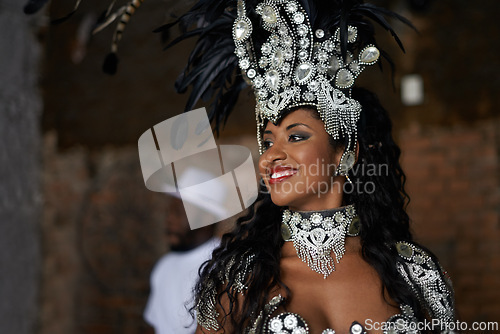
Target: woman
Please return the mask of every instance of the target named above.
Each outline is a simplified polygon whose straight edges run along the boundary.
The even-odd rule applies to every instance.
[[[400,151],[391,136],[391,122],[373,93],[353,87],[356,77],[367,67],[376,63],[382,53],[377,47],[370,18],[391,32],[402,48],[401,43],[385,19],[388,15],[407,22],[400,16],[361,1],[240,0],[236,1],[201,1],[179,20],[185,27],[197,22],[198,28],[180,38],[200,35],[185,72],[177,82],[178,89],[183,90],[190,84],[194,85],[190,103],[194,103],[200,96],[216,95],[212,117],[218,122],[226,118],[245,81],[255,92],[258,138],[261,155],[259,167],[263,183],[261,194],[246,216],[239,219],[234,230],[223,237],[221,245],[201,270],[201,278],[197,286],[197,333],[322,333],[441,332],[446,323],[454,320],[453,297],[451,286],[433,254],[413,242],[405,209],[408,198],[404,190],[405,177],[398,162]],[[237,65],[241,75],[230,77]]]
[[[405,208],[408,198],[403,188],[405,177],[398,162],[400,151],[392,139],[390,120],[375,96],[367,91],[353,88],[354,80],[364,68],[377,62],[380,51],[375,46],[372,27],[360,14],[364,13],[391,29],[381,17],[388,12],[358,1],[310,2],[264,0],[260,3],[238,1],[232,32],[238,64],[245,79],[253,88],[256,96],[256,112],[261,155],[259,167],[264,185],[260,197],[245,217],[240,218],[234,231],[223,237],[221,246],[203,268],[197,290],[198,333],[362,333],[443,331],[441,326],[428,327],[430,321],[451,322],[454,318],[452,289],[433,254],[413,243]]]
[[[364,105],[360,123],[365,125],[359,131],[358,175],[351,175],[362,183],[374,182],[375,192],[346,191],[345,178],[329,171],[319,176],[312,167],[320,161],[324,166],[337,165],[344,147],[327,134],[315,110],[302,108],[292,111],[276,125],[268,122],[263,137],[265,151],[260,160],[260,170],[269,193],[263,192],[254,213],[251,208],[249,214],[238,221],[236,230],[224,236],[221,248],[214,252],[212,260],[204,267],[198,289],[198,309],[199,333],[217,332],[214,328],[222,328],[228,333],[243,333],[249,328],[271,334],[272,319],[287,319],[278,315],[283,312],[298,314],[297,323],[313,333],[360,333],[364,330],[375,334],[394,327],[404,334],[419,326],[416,322],[434,319],[453,321],[452,293],[433,255],[413,243],[408,226],[408,217],[404,210],[406,196],[403,189],[404,175],[398,163],[399,151],[390,134],[391,126],[387,115],[373,95],[361,89],[353,94]],[[285,209],[310,217],[313,212],[320,213],[324,219],[348,208],[345,204],[354,204],[360,223],[359,232],[356,226],[345,226],[345,252],[340,258],[335,257],[335,270],[325,279],[300,259],[293,242],[285,241],[279,228]],[[388,164],[387,174],[360,173],[371,165]],[[273,298],[277,304],[265,313],[266,307]],[[425,278],[411,274],[418,270]],[[272,181],[277,173],[277,181]]]

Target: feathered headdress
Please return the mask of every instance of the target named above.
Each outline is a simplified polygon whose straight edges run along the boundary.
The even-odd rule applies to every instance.
[[[295,7],[304,14],[304,19],[310,23],[306,28],[308,33],[315,31],[323,35],[310,43],[311,53],[315,42],[333,39],[339,65],[333,78],[344,77],[348,82],[338,88],[344,91],[352,86],[355,78],[369,62],[360,65],[358,70],[342,69],[342,65],[350,65],[353,51],[369,45],[376,46],[373,22],[377,23],[390,32],[404,52],[403,46],[397,35],[387,20],[392,17],[411,25],[409,21],[397,14],[390,11],[359,0],[309,1],[278,0],[216,1],[200,0],[190,10],[175,21],[156,30],[164,32],[176,25],[181,27],[183,34],[169,44],[167,48],[187,38],[197,37],[198,41],[191,53],[186,66],[176,82],[176,87],[179,92],[184,92],[191,84],[193,88],[185,110],[191,110],[200,98],[214,97],[210,117],[214,121],[216,131],[223,124],[234,107],[240,91],[248,85],[252,85],[256,93],[257,107],[259,109],[259,93],[267,93],[255,87],[263,82],[262,86],[266,87],[265,72],[260,76],[252,74],[266,67],[255,63],[264,61],[266,57],[262,52],[267,50],[282,51],[287,48],[273,48],[272,42],[268,40],[273,33],[278,37],[278,44],[283,43],[282,36],[275,31],[280,27],[293,25],[293,16],[286,17],[288,6]],[[274,105],[276,109],[266,117],[260,118],[275,121],[284,105],[275,99],[269,105]],[[289,50],[298,51],[298,31],[291,29],[289,36],[295,40]],[[295,96],[292,104],[315,105],[302,97]],[[292,76],[277,69],[277,75],[268,76],[270,82],[276,83],[275,78]],[[245,24],[252,27],[247,36],[240,40],[241,35]],[[282,92],[269,87],[268,95],[260,100],[269,103],[271,91]],[[392,64],[384,51],[380,50],[382,56]],[[252,70],[248,64],[253,61],[257,66]],[[330,131],[331,135],[340,131]],[[257,113],[265,114],[260,109]],[[376,52],[373,48],[368,51]]]
[[[177,24],[183,33],[168,44],[167,48],[189,38],[197,38],[197,42],[175,84],[177,91],[182,94],[192,85],[191,92],[186,105],[186,110],[191,110],[200,99],[212,99],[209,115],[217,132],[225,122],[233,108],[242,89],[251,84],[256,95],[258,128],[262,127],[265,120],[276,121],[284,109],[302,105],[315,106],[324,122],[327,132],[336,138],[346,138],[346,152],[353,152],[356,135],[356,125],[361,108],[358,102],[350,98],[350,88],[363,68],[376,62],[380,55],[390,61],[383,50],[379,49],[374,37],[374,22],[389,31],[404,52],[402,44],[387,18],[394,18],[411,26],[410,22],[398,14],[360,0],[330,0],[326,1],[300,0],[199,0],[192,8],[173,22],[158,28],[156,32],[166,33]],[[104,66],[105,72],[112,73],[116,70],[117,58],[117,46],[128,21],[143,0],[133,0],[113,12],[114,0],[101,17],[94,31],[99,31],[119,17],[119,21],[114,35],[110,53],[107,57]],[[30,14],[41,8],[47,0],[30,0],[24,11]],[[77,0],[73,12],[62,19],[69,17],[78,7],[82,0]]]

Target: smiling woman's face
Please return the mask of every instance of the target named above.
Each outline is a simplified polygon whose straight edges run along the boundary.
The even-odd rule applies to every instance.
[[[300,211],[311,210],[319,210],[337,207],[342,204],[342,188],[344,180],[342,177],[334,177],[335,169],[342,154],[341,150],[335,151],[329,141],[329,136],[326,132],[322,121],[315,115],[315,111],[308,109],[299,109],[289,114],[277,126],[269,121],[264,131],[262,140],[265,151],[259,161],[259,169],[262,177],[271,195],[272,201],[279,206],[287,206],[291,209]]]

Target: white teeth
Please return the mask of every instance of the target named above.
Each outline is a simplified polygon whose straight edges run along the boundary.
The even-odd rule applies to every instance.
[[[295,173],[295,171],[291,169],[289,170],[287,170],[279,172],[273,173],[271,176],[272,179],[278,178],[286,176],[294,175]]]

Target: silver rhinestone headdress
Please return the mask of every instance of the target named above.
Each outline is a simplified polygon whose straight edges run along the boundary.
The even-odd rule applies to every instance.
[[[269,36],[260,48],[260,59],[255,51],[252,40],[252,23],[246,13],[244,0],[239,0],[236,19],[233,28],[233,38],[236,45],[235,52],[239,60],[239,66],[250,82],[254,90],[256,98],[256,112],[259,146],[261,154],[262,148],[260,135],[266,119],[276,124],[282,111],[299,106],[315,106],[324,123],[327,133],[337,139],[344,137],[349,140],[345,152],[354,150],[357,134],[357,122],[360,116],[361,106],[359,102],[347,96],[349,88],[353,86],[354,81],[367,65],[372,65],[377,62],[381,52],[371,44],[363,48],[357,58],[348,50],[345,61],[341,55],[340,28],[330,38],[325,38],[325,32],[319,28],[314,34],[307,13],[296,0],[265,0],[256,6],[256,13],[261,16],[263,28],[269,32]],[[354,43],[357,38],[357,27],[348,26],[348,43]]]

